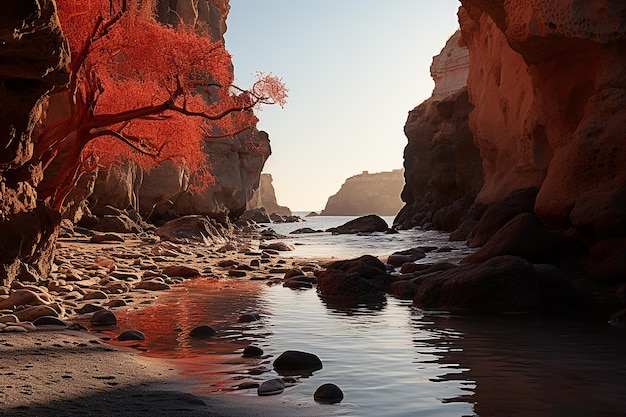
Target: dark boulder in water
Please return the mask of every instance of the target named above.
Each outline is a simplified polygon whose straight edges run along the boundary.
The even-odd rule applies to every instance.
[[[140,331],[136,330],[127,330],[118,335],[117,340],[120,341],[145,341],[146,339],[145,335]]]
[[[319,403],[326,404],[334,404],[338,403],[342,401],[344,397],[342,390],[336,385],[331,383],[326,383],[317,388],[314,394],[314,400]]]
[[[284,352],[274,361],[273,365],[276,371],[281,375],[312,374],[312,372],[322,369],[323,366],[321,360],[315,355],[310,353],[298,351],[289,350]]]
[[[372,214],[352,220],[340,226],[325,230],[334,234],[354,234],[361,233],[384,232],[389,229],[387,222],[379,216]]]
[[[217,332],[215,329],[210,326],[206,325],[201,325],[192,329],[190,333],[189,334],[190,337],[194,339],[208,339],[215,335]]]
[[[394,281],[394,278],[388,274],[384,263],[377,258],[369,255],[365,255],[358,258],[334,262],[329,265],[326,270],[319,273],[317,280],[317,288],[322,297],[336,298],[339,297],[352,297],[375,296],[384,295],[390,283]]]

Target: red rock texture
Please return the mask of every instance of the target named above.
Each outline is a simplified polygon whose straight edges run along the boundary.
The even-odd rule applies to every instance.
[[[516,189],[534,186],[540,187],[535,210],[545,225],[563,227],[578,222],[569,216],[574,211],[601,209],[612,189],[615,195],[611,199],[618,199],[626,178],[626,147],[623,142],[626,129],[626,17],[626,3],[618,0],[598,1],[544,1],[462,0],[463,7],[459,14],[462,32],[470,52],[469,95],[475,108],[470,117],[470,126],[482,155],[485,174],[485,185],[478,197],[479,202],[488,203],[496,200]]]
[[[29,162],[34,148],[33,133],[47,105],[47,93],[56,86],[67,82],[66,66],[69,58],[66,45],[60,29],[53,0],[30,2],[20,0],[9,0],[2,3],[3,16],[0,20],[0,146],[2,150],[0,154],[0,285],[9,285],[13,279],[24,277],[32,279],[47,275],[52,259],[60,218],[57,213],[44,207],[37,199],[36,187],[43,177],[41,166],[31,166]]]
[[[459,15],[463,37],[469,49],[470,63],[468,86],[470,100],[475,107],[470,116],[470,127],[483,161],[485,183],[477,198],[477,203],[490,204],[521,188],[539,187],[533,211],[544,226],[553,229],[570,229],[570,235],[589,249],[580,259],[589,278],[609,284],[623,282],[626,253],[623,237],[626,233],[626,37],[626,3],[619,0],[574,1],[570,0],[462,0]]]

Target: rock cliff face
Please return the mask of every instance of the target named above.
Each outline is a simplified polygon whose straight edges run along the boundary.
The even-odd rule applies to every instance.
[[[396,218],[394,225],[398,228],[409,228],[417,226],[431,227],[451,231],[455,229],[484,183],[479,152],[474,144],[468,121],[473,107],[469,100],[466,86],[469,63],[468,51],[462,41],[460,32],[456,32],[450,39],[439,55],[434,58],[431,67],[431,74],[436,82],[432,97],[411,111],[405,125],[405,133],[408,139],[408,143],[405,149],[404,158],[406,184],[402,192],[402,199],[406,204]]]
[[[278,205],[271,174],[263,173],[260,178],[260,184],[257,190],[255,190],[252,197],[248,203],[247,209],[251,210],[259,208],[265,208],[265,211],[269,214],[275,213],[281,216],[291,216],[292,214],[291,210],[287,207]]]
[[[66,45],[61,33],[53,0],[26,3],[22,0],[9,0],[2,4],[3,17],[0,21],[0,146],[2,150],[0,154],[0,285],[8,285],[14,278],[35,280],[49,272],[60,216],[37,200],[36,186],[41,181],[42,173],[41,166],[31,166],[29,162],[33,151],[33,133],[47,103],[47,93],[57,85],[62,85],[68,81],[67,66],[69,58]]]
[[[400,193],[404,184],[403,170],[399,169],[388,172],[370,173],[365,171],[361,174],[348,178],[337,193],[328,199],[325,209],[321,211],[321,216],[361,216],[371,214],[377,214],[381,216],[392,216],[398,213],[403,204],[400,198]]]
[[[135,165],[127,163],[115,166],[99,174],[95,181],[93,192],[89,198],[89,208],[95,215],[101,215],[105,206],[110,205],[122,209],[133,207],[145,217],[155,221],[191,214],[225,215],[236,217],[245,210],[247,202],[258,187],[260,174],[266,160],[271,153],[268,135],[264,132],[255,131],[253,135],[246,133],[223,139],[207,139],[205,143],[207,162],[216,181],[200,193],[189,191],[189,187],[193,180],[185,169],[167,162],[147,172]],[[181,22],[192,25],[203,24],[209,27],[211,36],[214,41],[223,41],[223,35],[226,30],[226,19],[230,8],[228,0],[159,0],[157,11],[160,21],[176,26]]]
[[[470,126],[483,160],[485,183],[477,198],[477,202],[490,204],[519,188],[538,187],[534,211],[544,225],[552,229],[570,229],[588,249],[584,262],[588,271],[595,279],[607,282],[623,281],[626,264],[626,144],[624,137],[626,130],[626,3],[618,0],[590,1],[546,1],[463,0],[459,15],[462,33],[470,53],[470,70],[468,78],[468,91],[475,108],[470,115]]]

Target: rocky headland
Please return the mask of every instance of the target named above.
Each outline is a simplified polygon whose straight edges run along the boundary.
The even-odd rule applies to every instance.
[[[260,178],[259,186],[254,192],[247,205],[248,210],[264,208],[268,214],[275,214],[281,216],[291,216],[292,213],[289,207],[279,205],[277,201],[275,190],[273,186],[273,179],[271,174],[263,173]]]
[[[573,280],[581,279],[594,291],[606,292],[617,308],[622,305],[626,266],[626,170],[623,141],[625,116],[623,103],[626,87],[624,4],[618,1],[578,3],[568,2],[519,2],[463,0],[459,12],[460,30],[433,61],[431,69],[436,86],[431,98],[410,112],[405,128],[409,142],[405,151],[406,186],[401,196],[406,204],[394,222],[397,228],[424,227],[453,232],[451,238],[482,249],[464,261],[472,265],[485,264],[499,256],[513,256],[517,259],[558,268],[548,275],[555,279],[564,271]],[[448,286],[461,290],[458,280],[438,278]],[[450,306],[449,300],[439,302],[416,305]]]
[[[404,184],[403,169],[393,170],[393,171],[374,173],[364,172],[347,179],[336,194],[330,197],[320,215],[325,216],[361,216],[371,214],[376,214],[382,216],[395,216],[403,205],[399,195]]]

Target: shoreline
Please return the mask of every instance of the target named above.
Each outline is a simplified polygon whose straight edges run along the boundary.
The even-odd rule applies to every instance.
[[[214,416],[218,417],[241,416],[326,416],[341,413],[341,407],[316,404],[312,398],[306,402],[289,399],[288,389],[283,396],[261,397],[246,394],[192,394],[194,378],[182,375],[174,363],[166,359],[150,357],[134,349],[105,342],[107,335],[95,328],[85,331],[63,329],[59,326],[28,326],[29,321],[19,320],[30,332],[0,332],[0,355],[3,359],[0,368],[0,416],[137,416]],[[92,286],[106,278],[102,268],[120,272],[131,272],[132,265],[141,265],[146,258],[159,268],[176,265],[195,267],[206,277],[231,280],[262,280],[281,280],[285,270],[302,266],[312,268],[338,259],[296,258],[274,253],[265,264],[259,263],[258,276],[249,270],[245,278],[232,277],[233,265],[249,264],[256,251],[245,251],[248,239],[236,237],[231,243],[228,251],[220,252],[211,247],[195,244],[188,245],[157,242],[151,244],[134,239],[114,244],[93,244],[82,238],[59,239],[55,271],[48,281],[49,295],[55,302],[44,303],[70,313],[62,319],[72,323],[86,323],[91,315],[73,313],[88,304],[105,306],[114,312],[158,304],[160,295],[173,285],[183,285],[190,278],[154,281],[168,284],[157,289],[134,289],[112,293],[94,292]],[[36,292],[46,302],[45,289],[24,284],[23,289]],[[146,264],[146,268],[135,271],[151,271],[153,266]],[[71,270],[66,269],[68,262],[74,266]],[[6,308],[0,314],[8,315]]]

